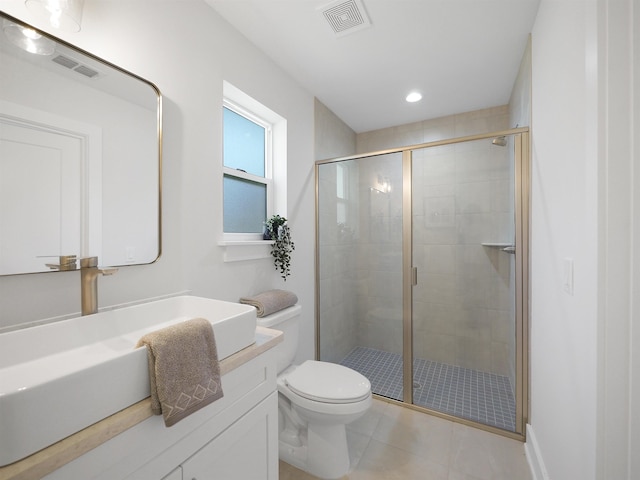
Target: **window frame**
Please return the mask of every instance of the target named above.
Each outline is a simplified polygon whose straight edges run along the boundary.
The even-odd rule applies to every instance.
[[[241,179],[265,185],[266,189],[266,216],[265,221],[273,214],[274,208],[274,195],[273,160],[274,156],[273,145],[273,124],[249,109],[225,97],[223,100],[223,113],[226,108],[265,129],[264,168],[265,173],[264,177],[230,167],[225,166],[224,149],[222,161],[223,173],[222,177],[228,177]],[[228,241],[249,241],[262,240],[262,232],[258,233],[254,232],[224,232],[224,221],[223,224],[223,238]],[[224,215],[224,199],[223,201],[223,217]],[[224,113],[223,115],[223,130],[224,128]]]

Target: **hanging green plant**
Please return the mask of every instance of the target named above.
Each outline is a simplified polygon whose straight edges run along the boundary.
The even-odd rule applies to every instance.
[[[274,263],[276,270],[279,270],[282,278],[286,281],[286,277],[290,274],[291,258],[291,254],[295,247],[294,243],[291,238],[290,228],[287,224],[287,219],[278,215],[274,215],[265,222],[265,231],[264,238],[274,240],[271,253],[274,258]]]

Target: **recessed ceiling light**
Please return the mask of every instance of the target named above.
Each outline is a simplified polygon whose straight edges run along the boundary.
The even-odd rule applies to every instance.
[[[422,99],[422,95],[418,92],[412,92],[408,94],[406,98],[406,101],[412,103],[420,101]]]

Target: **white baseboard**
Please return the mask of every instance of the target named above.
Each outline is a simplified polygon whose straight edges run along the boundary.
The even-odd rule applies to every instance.
[[[527,424],[526,429],[526,435],[525,452],[531,472],[533,480],[551,480],[548,474],[534,433],[533,428],[530,424]]]

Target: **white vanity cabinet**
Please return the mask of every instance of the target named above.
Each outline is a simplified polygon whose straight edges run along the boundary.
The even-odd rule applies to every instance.
[[[170,427],[165,427],[161,416],[152,416],[46,476],[46,480],[90,479],[105,480],[278,480],[278,418],[275,352],[271,348],[222,375],[223,397]]]
[[[270,442],[275,432],[277,448],[277,393],[274,393],[249,412],[231,427],[209,443],[181,465],[182,471],[182,480],[277,480],[278,476],[277,460],[275,464],[270,457],[274,448]]]
[[[211,441],[162,480],[278,480],[277,462],[273,462],[273,444],[269,444],[273,439],[274,432],[277,437],[277,394],[273,393],[216,438]]]
[[[278,463],[277,440],[278,430],[277,393],[273,392],[207,443],[203,445],[168,475],[162,480],[278,480]],[[164,458],[168,452],[164,452],[161,458],[157,458],[126,478],[130,480],[156,479],[166,463]]]

